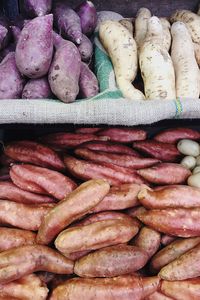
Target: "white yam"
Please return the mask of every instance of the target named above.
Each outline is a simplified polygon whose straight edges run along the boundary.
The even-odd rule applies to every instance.
[[[136,41],[138,47],[139,49],[142,45],[146,36],[147,31],[148,21],[151,17],[151,13],[149,9],[145,8],[140,8],[138,11],[135,21],[135,35],[134,37]]]
[[[167,50],[168,52],[171,46],[171,34],[170,30],[171,26],[168,20],[166,19],[168,18],[160,18],[161,24],[162,24],[163,34],[163,45]]]

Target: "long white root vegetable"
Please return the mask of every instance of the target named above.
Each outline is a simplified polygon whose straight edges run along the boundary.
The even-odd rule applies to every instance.
[[[163,45],[167,50],[168,52],[171,46],[171,34],[170,30],[171,26],[168,20],[166,19],[168,18],[160,18],[161,24],[162,24],[163,34]]]
[[[137,48],[136,43],[133,37],[129,31],[122,25],[116,21],[106,21],[100,24],[99,33],[100,40],[107,52],[111,59],[114,68],[116,79],[118,86],[122,93],[124,97],[133,100],[144,100],[145,98],[142,92],[134,88],[132,84],[137,74],[138,67]]]
[[[174,66],[175,71],[176,83],[176,93],[177,97],[186,98],[195,98],[195,99],[199,98],[200,90],[200,77],[199,68],[195,58],[194,46],[189,32],[186,26],[183,22],[175,22],[172,26],[171,30],[172,36],[172,46],[171,55]]]
[[[178,10],[171,16],[170,21],[173,23],[177,21],[184,22],[187,27],[191,35],[193,42],[200,44],[200,16],[188,10]]]
[[[140,8],[137,13],[137,15],[135,21],[135,35],[134,37],[138,47],[139,48],[141,47],[143,43],[146,36],[148,24],[148,21],[151,17],[151,13],[149,9],[145,8]]]
[[[140,50],[139,55],[139,60],[142,78],[143,78],[145,91],[145,95],[147,99],[176,99],[175,82],[175,77],[173,64],[170,56],[167,50],[163,45],[163,32],[162,25],[160,21],[157,17],[151,17],[148,22],[148,28],[146,37],[144,42]]]
[[[193,44],[194,48],[195,56],[198,66],[200,66],[200,44],[194,43]]]
[[[133,20],[130,18],[125,18],[119,21],[119,23],[125,27],[125,28],[129,30],[129,31],[132,35],[133,37],[134,29],[133,24]]]

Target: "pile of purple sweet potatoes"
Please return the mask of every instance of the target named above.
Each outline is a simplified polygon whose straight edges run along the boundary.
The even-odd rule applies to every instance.
[[[67,1],[61,0],[52,1],[50,0],[40,0],[36,1],[28,0],[24,0],[22,7],[22,15],[12,22],[7,20],[4,16],[0,15],[0,99],[18,99],[16,98],[29,99],[56,98],[66,103],[72,102],[79,98],[88,98],[96,95],[99,89],[97,78],[90,68],[93,52],[92,36],[96,26],[97,20],[97,14],[94,5],[89,1],[85,1],[74,10],[67,5]]]

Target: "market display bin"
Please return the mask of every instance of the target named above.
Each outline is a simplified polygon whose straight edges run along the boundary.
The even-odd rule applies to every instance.
[[[159,228],[144,222],[143,226],[136,218],[135,208],[141,207],[136,196],[133,197],[134,205],[107,213],[108,207],[93,214],[93,223],[107,222],[111,218],[118,221],[113,226],[116,232],[110,245],[104,241],[105,252],[90,263],[89,272],[97,272],[95,278],[87,278],[80,266],[74,267],[72,260],[89,252],[76,251],[72,253],[65,252],[53,241],[66,228],[70,230],[91,225],[90,214],[94,207],[85,208],[86,202],[96,200],[97,190],[75,203],[67,197],[60,202],[65,187],[62,183],[63,176],[70,177],[72,190],[73,188],[87,180],[66,168],[62,169],[62,161],[64,157],[86,160],[72,147],[59,149],[42,138],[49,134],[78,132],[81,127],[82,131],[95,128],[140,131],[152,142],[157,133],[170,129],[184,128],[181,134],[185,135],[184,130],[189,132],[188,137],[192,134],[198,143],[200,139],[200,99],[175,99],[171,101],[154,100],[143,102],[136,102],[121,98],[112,98],[106,97],[84,100],[69,104],[65,104],[56,100],[0,100],[0,195],[4,200],[0,200],[0,232],[0,300],[69,300],[119,300],[126,299],[149,300],[166,299],[187,300],[200,299],[200,272],[198,266],[200,251],[200,203],[200,189],[192,190],[188,201],[188,186],[185,193],[181,192],[169,207],[161,210],[163,214]],[[103,163],[101,166],[112,170],[111,178],[117,174],[142,180],[142,184],[131,182],[132,188],[143,189],[147,192],[155,188],[158,192],[174,184],[173,180],[177,180],[176,184],[185,185],[191,172],[179,164],[184,155],[177,152],[177,143],[161,145],[166,156],[178,153],[178,158],[162,161],[162,151],[158,151],[155,144],[155,157],[142,152],[138,154],[133,141],[126,143],[107,140],[98,133],[91,136],[93,140],[90,145],[100,140],[100,145],[105,148],[106,144],[128,152],[134,151],[138,159],[149,159],[148,163],[156,163],[155,167],[163,166],[172,168],[159,178],[159,169],[156,183],[143,179],[141,174],[131,168],[124,167],[118,163],[124,155],[121,151],[115,164]],[[112,10],[120,13],[126,17],[134,17],[140,7],[147,7],[157,16],[168,16],[176,9],[188,9],[196,11],[199,3],[197,0],[156,1],[136,0],[117,1],[105,0],[93,0],[98,10]],[[174,260],[180,255],[192,251],[189,255],[178,260],[176,267],[182,267],[165,276],[161,274],[162,279],[156,276],[158,271],[154,272],[149,261],[153,252],[159,251],[174,240],[173,233],[175,237],[175,246],[167,249]],[[4,0],[0,2],[0,7],[10,19],[19,14],[20,4],[17,0]],[[41,197],[45,198],[45,204],[39,213],[44,217],[46,208],[52,212],[45,217],[48,222],[34,223],[38,216],[37,212],[30,209],[37,208],[33,201],[41,201]],[[129,194],[130,181],[120,194],[119,188],[124,184],[120,182],[110,183],[113,188],[107,200],[112,202],[112,196],[119,192],[121,199]],[[2,156],[10,142],[26,141],[19,148],[11,144],[10,152],[14,158]],[[101,278],[103,271],[108,276],[109,272],[124,272],[127,266],[129,275],[120,275],[119,277]],[[39,240],[42,245],[35,245],[35,234],[40,227],[42,232],[47,232]],[[119,233],[131,226],[131,240],[123,240],[130,232]],[[50,163],[48,170],[48,180],[44,179],[44,164]],[[8,255],[3,251],[13,244],[20,248],[11,249]],[[69,0],[68,3],[73,7],[82,1]],[[10,191],[7,195],[2,183],[7,183]],[[98,252],[98,247],[89,250],[91,256]],[[57,208],[57,220],[53,219],[55,212],[52,208],[55,204]],[[115,239],[118,233],[121,239],[117,242],[124,245],[116,245]],[[64,217],[70,219],[61,224],[57,221]],[[12,228],[20,228],[21,233],[17,232],[12,234]],[[21,230],[30,230],[25,239],[21,238],[25,233]],[[13,181],[18,189],[12,195]],[[60,169],[53,174],[56,161]],[[21,166],[25,168],[15,176],[16,168],[19,172]],[[130,154],[126,158],[125,162],[132,161]],[[52,226],[49,231],[45,226],[49,222]],[[85,234],[78,241],[85,243]],[[72,237],[68,246],[74,243],[74,237]],[[79,211],[79,215],[74,214],[74,208]],[[175,167],[181,173],[173,173]],[[79,144],[78,148],[84,150],[84,146]],[[54,232],[47,243],[46,238]],[[87,179],[93,178],[92,171]],[[62,189],[58,192],[57,187],[62,185]],[[77,224],[84,216],[83,223]],[[95,235],[90,240],[96,242]],[[98,158],[93,156],[92,163]],[[147,243],[143,240],[146,233]],[[57,176],[57,182],[51,180]],[[180,206],[174,206],[177,200]],[[164,226],[169,229],[166,233]],[[23,203],[23,196],[27,202]],[[183,259],[185,266],[181,266]],[[164,214],[169,211],[169,216]],[[153,216],[150,221],[155,221]],[[110,253],[114,255],[106,257]],[[174,139],[173,134],[170,139]],[[134,219],[129,217],[134,215]],[[167,219],[171,215],[172,219]],[[154,240],[149,239],[153,236]]]

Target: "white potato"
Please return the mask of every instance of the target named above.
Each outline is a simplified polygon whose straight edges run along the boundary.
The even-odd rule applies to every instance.
[[[196,165],[196,159],[192,156],[186,156],[182,159],[181,164],[182,165],[188,169],[193,170]]]
[[[191,175],[188,179],[188,185],[194,187],[200,188],[200,173],[195,173],[197,174]]]
[[[192,173],[195,174],[200,173],[200,166],[198,166],[194,168]]]
[[[196,157],[200,155],[200,148],[199,144],[195,141],[187,139],[184,139],[180,141],[179,142],[177,146],[178,149],[182,154],[190,156]]]

